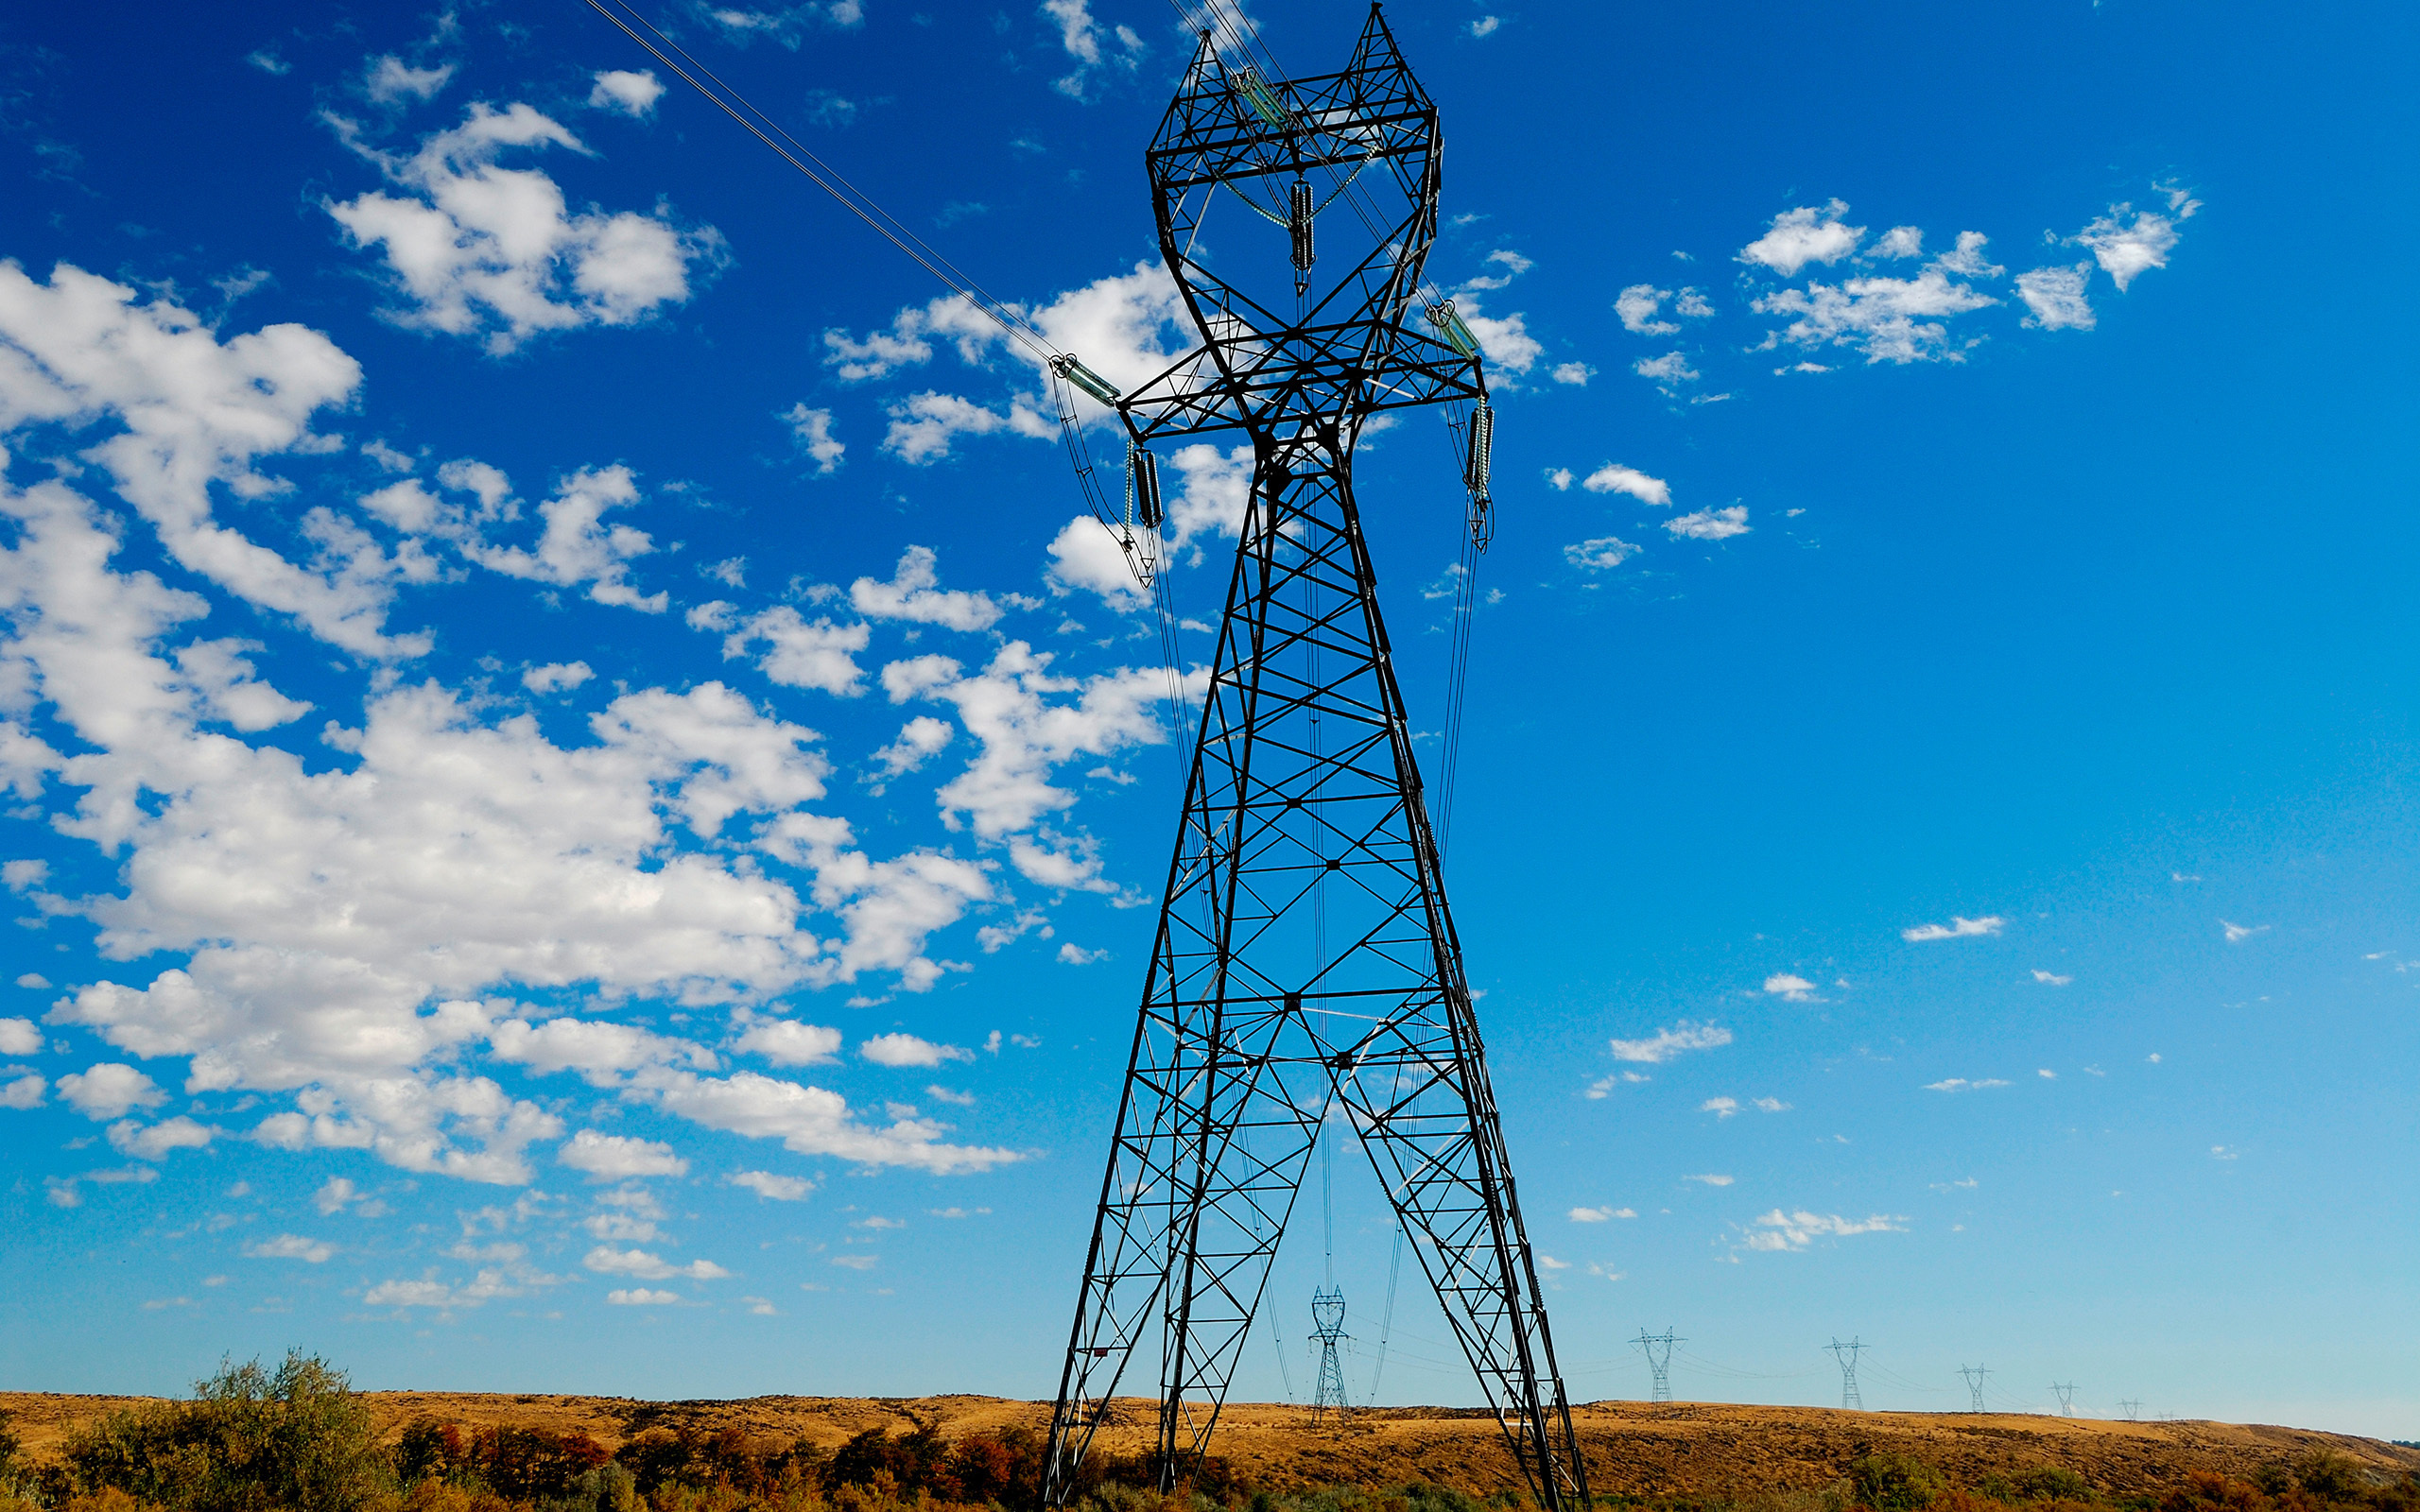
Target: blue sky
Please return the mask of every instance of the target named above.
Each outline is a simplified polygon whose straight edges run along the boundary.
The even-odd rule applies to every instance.
[[[13,906],[0,984],[0,1385],[60,1390],[173,1390],[227,1354],[316,1348],[374,1385],[699,1395],[1052,1390],[1180,790],[1151,626],[1104,573],[1031,370],[900,258],[577,5],[506,2],[436,13],[365,7],[10,12],[0,27],[0,853]],[[2416,1436],[2412,1077],[2420,1066],[2411,465],[2414,204],[2408,9],[2241,6],[1483,7],[1437,0],[1388,12],[1444,118],[1447,224],[1430,269],[1477,317],[1498,388],[1497,486],[1448,875],[1565,1370],[1579,1398],[1645,1395],[1637,1330],[1677,1328],[1683,1397],[1835,1402],[1828,1340],[1861,1336],[1869,1406],[1962,1407],[1959,1365],[1989,1365],[1995,1403],[2204,1415]],[[830,0],[780,11],[658,9],[689,45],[884,205],[1096,367],[1130,383],[1186,342],[1155,257],[1139,158],[1188,48],[1171,9],[1109,0],[980,9]],[[1357,477],[1415,718],[1438,725],[1460,493],[1431,415],[1374,436]],[[1389,1232],[1367,1172],[1340,1160],[1333,1197],[1357,1393],[1454,1402],[1472,1391],[1409,1278],[1385,1327]],[[1173,456],[1180,609],[1215,614],[1239,481],[1232,454]],[[1302,1228],[1238,1390],[1303,1392],[1317,1226]],[[1292,71],[1336,67],[1363,14],[1341,3],[1270,9],[1265,36]]]

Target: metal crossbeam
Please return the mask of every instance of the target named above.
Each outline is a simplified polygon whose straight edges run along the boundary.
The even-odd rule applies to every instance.
[[[1230,72],[1206,34],[1149,155],[1162,246],[1205,343],[1117,405],[1136,443],[1230,428],[1251,437],[1254,472],[1048,1445],[1045,1500],[1063,1506],[1131,1363],[1155,1355],[1159,1484],[1173,1488],[1206,1451],[1322,1126],[1338,1104],[1360,1143],[1543,1510],[1585,1509],[1588,1494],[1506,1152],[1351,478],[1353,447],[1369,414],[1408,404],[1485,401],[1479,353],[1407,325],[1436,228],[1439,177],[1436,114],[1374,9],[1347,70],[1291,82]],[[1283,283],[1257,296],[1196,261],[1206,215],[1236,199],[1248,206],[1221,245],[1222,266],[1235,268],[1264,220],[1291,230],[1291,317]],[[1305,206],[1317,206],[1325,245],[1360,250],[1315,294]]]

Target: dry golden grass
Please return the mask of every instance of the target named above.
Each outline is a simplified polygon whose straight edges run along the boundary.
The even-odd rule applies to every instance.
[[[2109,1498],[2165,1494],[2199,1469],[2247,1477],[2259,1468],[2328,1448],[2390,1476],[2420,1469],[2420,1452],[2372,1439],[2307,1430],[2204,1421],[2135,1423],[2017,1415],[1856,1413],[1796,1407],[1601,1402],[1574,1409],[1594,1488],[1602,1495],[1729,1499],[1828,1486],[1861,1453],[1907,1453],[1966,1485],[2047,1465],[2075,1470]],[[739,1429],[754,1437],[812,1440],[829,1450],[869,1428],[937,1427],[945,1436],[1001,1427],[1046,1428],[1048,1405],[976,1396],[891,1399],[763,1397],[733,1400],[656,1402],[607,1397],[414,1392],[361,1393],[388,1439],[423,1417],[475,1427],[508,1425],[588,1434],[610,1449],[647,1428]],[[1474,1411],[1425,1407],[1358,1412],[1341,1426],[1313,1427],[1302,1408],[1244,1402],[1226,1409],[1213,1446],[1249,1482],[1282,1488],[1329,1484],[1392,1485],[1420,1479],[1481,1493],[1519,1482],[1493,1419]],[[73,1426],[141,1399],[0,1392],[31,1455],[46,1458]],[[1110,1453],[1136,1454],[1149,1447],[1153,1404],[1125,1400],[1097,1444]]]

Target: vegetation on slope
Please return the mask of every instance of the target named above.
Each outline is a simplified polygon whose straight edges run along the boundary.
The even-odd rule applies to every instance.
[[[74,1430],[50,1460],[32,1462],[0,1413],[0,1512],[1036,1512],[1042,1442],[1031,1430],[1013,1426],[945,1435],[929,1425],[900,1434],[871,1428],[829,1451],[804,1437],[787,1440],[691,1427],[644,1429],[611,1451],[584,1433],[417,1418],[389,1444],[341,1371],[298,1351],[275,1366],[225,1365],[187,1400],[118,1408]],[[1940,1468],[1905,1453],[1862,1452],[1828,1487],[1738,1497],[1599,1497],[1600,1506],[1627,1512],[2420,1512],[2420,1471],[2393,1477],[2328,1449],[2263,1467],[2248,1479],[2200,1471],[2167,1495],[2111,1498],[2074,1469],[2050,1464],[1959,1485]],[[1095,1454],[1076,1493],[1080,1512],[1525,1512],[1522,1497],[1432,1485],[1341,1486],[1282,1492],[1252,1484],[1222,1460],[1207,1460],[1175,1496],[1162,1496],[1145,1462]]]

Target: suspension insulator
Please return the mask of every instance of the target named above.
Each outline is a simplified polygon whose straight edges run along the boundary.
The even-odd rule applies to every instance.
[[[1482,398],[1477,404],[1470,419],[1464,477],[1467,488],[1473,494],[1483,497],[1488,493],[1492,460],[1493,418],[1492,404]]]
[[[1289,224],[1292,247],[1292,266],[1299,272],[1306,272],[1314,264],[1313,226],[1314,207],[1312,187],[1305,181],[1299,180],[1291,185]]]
[[[1131,485],[1138,522],[1147,530],[1158,530],[1165,520],[1155,456],[1149,451],[1130,442],[1130,464]]]
[[[1102,404],[1115,406],[1120,396],[1120,390],[1086,367],[1080,360],[1071,354],[1062,353],[1051,358],[1049,364],[1053,371],[1076,386]]]
[[[1443,339],[1465,358],[1475,358],[1481,354],[1478,340],[1450,300],[1427,306],[1426,313]]]

